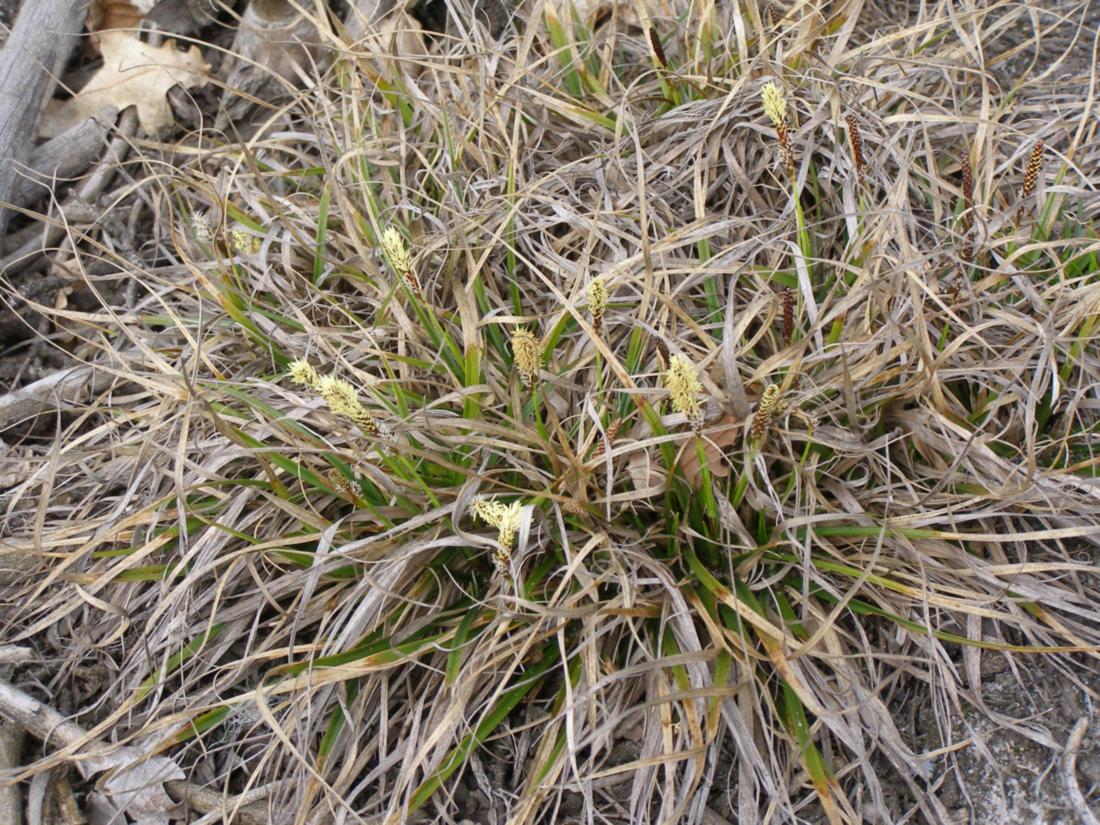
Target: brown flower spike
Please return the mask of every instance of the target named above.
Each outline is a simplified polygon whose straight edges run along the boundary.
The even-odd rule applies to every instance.
[[[1042,157],[1045,143],[1041,140],[1037,140],[1032,150],[1026,170],[1015,222],[1018,228],[1022,219],[1024,203],[1031,195],[1035,189],[1042,163]]]
[[[603,455],[608,444],[613,444],[621,429],[623,422],[622,418],[616,418],[607,428],[605,434],[605,438],[600,438],[591,453],[590,460],[598,459]]]
[[[961,171],[962,178],[963,210],[961,226],[964,234],[964,241],[961,251],[961,257],[964,262],[969,262],[972,257],[972,247],[968,237],[973,225],[973,174],[969,157],[964,156],[962,160]]]
[[[663,68],[668,69],[669,63],[658,34],[655,28],[651,26],[648,30],[648,36],[656,58]]]
[[[785,406],[780,395],[780,388],[776,385],[770,384],[765,389],[758,404],[757,410],[753,418],[750,430],[750,441],[758,444],[767,434],[774,416],[782,412]]]
[[[971,164],[968,157],[963,157],[961,170],[962,180],[963,206],[964,210],[963,219],[963,228],[968,231],[971,227],[973,222],[973,216],[971,211],[973,207],[973,174]]]
[[[661,364],[662,368],[669,363],[670,354],[666,343],[661,338],[654,338],[654,345],[661,360]]]
[[[846,120],[854,167],[856,175],[857,186],[862,189],[864,185],[864,166],[863,145],[862,138],[857,121],[854,115],[848,113]]]
[[[782,298],[782,319],[784,340],[789,344],[793,341],[794,325],[795,301],[796,295],[794,289],[788,288],[784,290]]]

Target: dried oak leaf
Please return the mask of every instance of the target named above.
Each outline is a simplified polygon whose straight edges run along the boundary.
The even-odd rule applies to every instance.
[[[99,790],[92,794],[101,810],[111,813],[110,822],[126,822],[123,812],[137,825],[170,825],[171,815],[179,806],[171,799],[165,790],[164,782],[185,779],[185,774],[172,759],[157,756],[122,766],[120,770],[100,783]]]
[[[648,451],[644,449],[640,449],[628,453],[626,464],[626,471],[639,498],[647,498],[662,494],[666,480],[666,475],[664,471],[655,461]]]
[[[713,478],[725,478],[730,474],[731,468],[729,462],[724,459],[724,448],[736,445],[741,439],[741,421],[736,417],[727,415],[714,425],[707,428],[703,435],[701,442],[706,466]],[[687,443],[681,453],[678,464],[685,478],[696,491],[701,488],[703,475],[696,446],[693,439]]]
[[[87,29],[91,32],[96,32],[108,29],[133,29],[138,27],[142,19],[156,4],[155,0],[95,0],[89,8],[86,23]]]
[[[171,39],[158,47],[151,46],[124,32],[103,32],[99,37],[104,64],[81,91],[71,98],[48,109],[42,120],[40,137],[51,138],[84,121],[102,107],[114,105],[120,110],[136,105],[139,123],[145,133],[154,134],[174,123],[172,111],[165,98],[168,91],[177,84],[190,88],[204,84],[211,68],[204,60],[197,45],[186,51],[179,51]]]

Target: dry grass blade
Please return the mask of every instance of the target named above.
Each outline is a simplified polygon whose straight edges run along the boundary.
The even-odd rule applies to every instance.
[[[1100,646],[1097,594],[1100,246],[1094,227],[1100,144],[1087,130],[1069,153],[1064,138],[1092,104],[1039,84],[998,92],[1004,10],[942,2],[888,25],[876,5],[825,20],[810,3],[776,5],[773,27],[743,4],[672,4],[690,37],[655,38],[649,24],[521,7],[500,38],[453,16],[415,55],[378,50],[369,38],[317,88],[270,112],[246,142],[205,135],[187,148],[148,145],[126,195],[157,208],[140,265],[90,227],[69,235],[74,272],[126,274],[136,295],[125,313],[41,305],[90,361],[121,357],[123,381],[105,387],[1,492],[4,552],[36,575],[4,583],[6,638],[54,646],[64,681],[96,661],[111,671],[81,708],[122,743],[152,736],[176,763],[238,793],[279,780],[269,804],[299,822],[463,818],[486,787],[486,819],[700,824],[710,806],[741,823],[947,817],[934,791],[941,752],[921,753],[890,714],[917,681],[945,715],[968,703],[983,713],[972,675],[983,655],[1083,657]],[[1030,235],[1015,231],[1012,211],[1037,198]],[[1042,145],[1067,162],[1040,188]],[[1021,133],[1038,142],[1025,170],[1016,156]],[[897,774],[912,797],[899,803],[883,785]]]

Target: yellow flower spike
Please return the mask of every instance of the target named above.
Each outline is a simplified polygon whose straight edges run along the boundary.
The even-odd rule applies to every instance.
[[[481,497],[474,500],[471,505],[471,511],[474,516],[480,520],[490,525],[498,528],[504,517],[505,505],[494,500]]]
[[[775,126],[781,155],[789,176],[793,179],[795,174],[795,168],[794,155],[786,123],[787,105],[785,94],[780,86],[775,83],[768,83],[761,88],[761,97],[765,113]]]
[[[693,430],[697,432],[701,429],[703,421],[703,409],[701,399],[702,387],[697,377],[695,369],[691,362],[682,355],[677,354],[670,357],[668,369],[664,372],[664,384],[670,393],[672,406],[675,411],[686,416]]]
[[[334,414],[346,417],[358,425],[369,435],[373,437],[379,437],[383,435],[381,429],[360,402],[355,387],[347,381],[331,376],[324,376],[318,381],[316,389]]]
[[[230,234],[232,248],[239,254],[255,254],[259,252],[262,246],[262,239],[242,229],[232,230]]]
[[[288,368],[288,376],[293,383],[306,386],[316,390],[319,386],[319,377],[315,369],[305,359],[297,359],[290,364]]]
[[[601,330],[603,318],[609,301],[609,294],[602,277],[596,277],[590,283],[586,292],[594,330],[599,334]]]
[[[511,344],[515,367],[519,374],[522,383],[526,386],[530,386],[538,379],[540,367],[540,356],[538,343],[533,333],[526,329],[518,328],[511,334]]]
[[[406,280],[409,287],[418,298],[423,298],[419,283],[414,270],[411,254],[402,236],[398,230],[391,226],[386,229],[383,233],[381,241],[383,252],[398,275]]]
[[[498,541],[501,546],[493,551],[492,561],[500,577],[510,577],[511,550],[514,548],[522,521],[522,513],[523,505],[518,500],[507,505],[491,499],[477,498],[472,503],[470,509],[474,516],[484,522],[498,529]]]
[[[787,103],[785,94],[780,86],[773,81],[764,85],[761,90],[761,97],[765,113],[776,127],[785,122],[787,113]]]
[[[498,539],[499,543],[510,550],[514,547],[522,520],[522,505],[518,500],[503,508],[500,522],[498,526],[499,532]]]

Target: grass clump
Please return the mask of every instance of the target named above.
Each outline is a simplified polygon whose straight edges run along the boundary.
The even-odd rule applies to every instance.
[[[102,427],[70,441],[8,504],[31,513],[49,575],[26,587],[12,623],[26,636],[77,618],[118,668],[100,711],[128,724],[119,737],[149,735],[184,764],[205,764],[227,788],[286,778],[273,805],[298,823],[461,814],[463,783],[485,784],[516,825],[592,816],[614,821],[699,823],[710,805],[753,821],[793,821],[812,809],[834,824],[904,815],[883,796],[882,776],[901,776],[913,811],[936,822],[935,755],[916,753],[890,717],[909,680],[923,681],[945,708],[981,690],[959,664],[982,652],[1055,656],[1062,667],[1100,642],[1092,557],[1096,533],[1097,237],[1083,203],[1090,149],[1063,148],[1058,176],[1038,165],[1021,180],[1005,150],[1023,134],[1055,143],[1081,107],[1050,123],[1041,94],[1004,97],[964,66],[950,15],[859,44],[843,20],[745,21],[736,7],[689,4],[680,9],[687,39],[651,40],[622,24],[523,13],[501,42],[443,32],[420,66],[343,60],[318,91],[283,108],[247,143],[218,136],[154,191],[169,216],[221,213],[249,230],[199,256],[182,240],[142,276],[147,294],[121,330],[148,356],[127,372],[135,392],[97,410]],[[90,461],[111,472],[105,489],[79,481]],[[774,173],[767,124],[777,131],[785,179]],[[1018,194],[1039,208],[1011,221]],[[859,126],[833,105],[840,97],[861,113]],[[762,87],[753,79],[765,65],[782,80]],[[495,782],[481,783],[485,765],[506,765]]]

